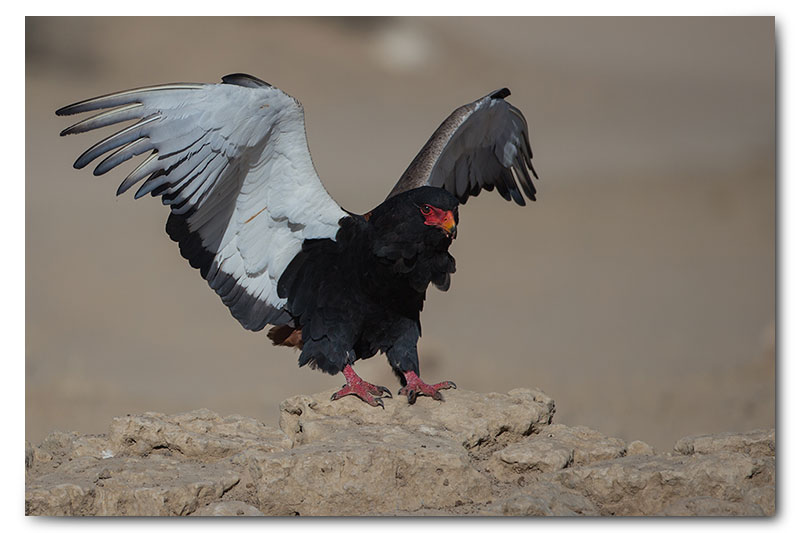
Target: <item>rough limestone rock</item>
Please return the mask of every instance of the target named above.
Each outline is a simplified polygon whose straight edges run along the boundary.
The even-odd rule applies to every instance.
[[[206,409],[203,409],[169,417],[158,413],[148,413],[138,416],[130,416],[115,418],[110,427],[108,438],[115,449],[123,453],[145,455],[156,449],[168,449],[179,453],[186,457],[221,458],[229,456],[245,449],[256,449],[268,452],[277,451],[291,447],[291,443],[284,433],[255,420],[237,415],[222,417]]]
[[[648,515],[671,514],[670,504],[685,498],[712,498],[732,504],[742,503],[749,489],[764,485],[774,485],[774,457],[753,457],[738,453],[721,452],[711,455],[675,456],[633,456],[566,469],[553,474],[549,479],[558,482],[568,488],[579,491],[595,503],[603,515]],[[750,515],[755,508],[748,505],[737,505],[735,514]],[[710,508],[700,504],[696,509],[701,516]],[[767,514],[763,507],[761,512],[755,514]]]
[[[154,454],[146,459],[131,457],[117,457],[99,460],[91,457],[80,457],[68,460],[52,471],[28,483],[26,493],[26,515],[53,515],[158,516],[185,515],[194,512],[198,507],[215,501],[239,481],[239,475],[221,464],[205,465],[188,464],[183,460]]]
[[[492,480],[473,465],[470,452],[479,453],[480,448],[494,445],[497,441],[518,439],[550,424],[555,408],[554,401],[539,391],[517,389],[505,394],[482,394],[466,391],[449,391],[445,403],[423,398],[412,406],[404,398],[384,399],[385,409],[372,408],[357,398],[347,397],[335,402],[329,400],[332,390],[315,395],[290,398],[281,404],[281,429],[293,440],[294,448],[284,453],[251,455],[245,461],[254,478],[262,480],[257,489],[258,503],[270,514],[356,515],[367,514],[406,514],[429,509],[440,509],[487,503],[492,497]]]
[[[233,501],[217,501],[203,507],[192,513],[192,516],[266,516],[259,509],[244,502],[231,500]]]
[[[654,455],[655,453],[653,447],[648,444],[640,440],[636,440],[629,443],[626,448],[626,455],[630,456],[637,455]]]
[[[577,491],[568,489],[562,485],[551,482],[541,482],[532,487],[513,491],[509,496],[503,497],[496,503],[490,506],[483,514],[491,516],[501,515],[510,516],[599,516],[601,511],[587,498]]]
[[[555,411],[555,402],[539,390],[515,389],[506,394],[493,393],[483,394],[460,390],[447,390],[446,401],[438,402],[425,398],[410,406],[404,398],[384,399],[385,409],[374,409],[352,395],[332,403],[329,399],[331,390],[312,396],[299,396],[285,400],[281,405],[280,427],[297,446],[328,437],[335,427],[346,431],[358,426],[385,427],[403,427],[420,434],[454,440],[465,448],[477,452],[479,448],[493,445],[498,441],[513,440],[533,433],[550,424]]]
[[[259,481],[256,492],[258,504],[267,514],[338,515],[393,514],[452,507],[465,504],[484,503],[491,499],[491,479],[480,472],[470,463],[467,451],[456,443],[442,438],[419,435],[402,428],[361,428],[336,439],[323,440],[280,453],[251,455],[247,459],[247,466]]]
[[[694,497],[675,501],[667,506],[662,510],[662,514],[669,516],[747,516],[758,515],[762,513],[761,508],[757,505],[746,502],[732,502],[709,497]]]
[[[737,452],[749,455],[775,456],[775,431],[771,430],[756,430],[741,434],[724,433],[715,435],[705,435],[685,437],[677,441],[674,448],[676,452],[686,455],[696,454],[712,454],[722,451]]]
[[[628,443],[588,428],[552,424],[556,404],[538,389],[515,389],[506,394],[450,390],[443,403],[422,397],[412,406],[403,398],[385,399],[385,409],[372,408],[352,396],[331,403],[330,392],[292,397],[281,403],[280,430],[241,415],[221,416],[205,409],[173,415],[153,413],[115,418],[104,436],[54,432],[36,446],[26,443],[26,515],[182,515],[207,516],[316,515],[484,515],[537,516],[656,515],[695,516],[770,515],[775,513],[775,430],[687,437],[675,443],[675,454],[658,454],[641,440]]]
[[[490,465],[491,472],[499,479],[505,481],[512,481],[519,478],[520,474],[531,472],[551,472],[573,465],[581,465],[624,456],[626,452],[626,443],[620,439],[606,436],[594,430],[584,427],[569,427],[559,424],[555,424],[515,444],[511,444],[493,454]]]

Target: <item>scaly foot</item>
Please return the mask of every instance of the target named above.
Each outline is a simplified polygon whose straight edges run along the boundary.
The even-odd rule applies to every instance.
[[[412,371],[403,373],[407,384],[399,390],[398,394],[407,396],[409,404],[414,404],[416,400],[417,396],[429,396],[436,400],[443,401],[444,399],[439,391],[446,389],[453,389],[457,388],[455,383],[451,381],[446,381],[431,385],[424,383],[418,375]]]
[[[391,399],[392,395],[388,388],[381,386],[377,386],[365,381],[358,376],[350,365],[346,365],[343,371],[346,379],[346,384],[338,391],[331,396],[331,400],[337,400],[348,395],[355,395],[365,402],[372,406],[376,406],[385,407],[381,398],[385,396]]]

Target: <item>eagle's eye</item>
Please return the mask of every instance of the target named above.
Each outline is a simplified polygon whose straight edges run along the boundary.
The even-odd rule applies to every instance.
[[[428,204],[426,204],[421,207],[420,206],[420,211],[423,215],[427,215],[426,216],[431,214],[432,210],[431,206]]]

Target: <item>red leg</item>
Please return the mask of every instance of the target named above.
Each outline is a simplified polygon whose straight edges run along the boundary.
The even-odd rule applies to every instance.
[[[332,395],[331,400],[337,400],[348,395],[355,395],[365,402],[372,406],[384,406],[381,398],[385,395],[391,399],[392,395],[386,387],[374,385],[365,381],[358,376],[350,365],[346,365],[342,372],[346,379],[346,384],[338,391]]]
[[[412,371],[404,372],[404,375],[407,385],[399,390],[398,394],[407,395],[409,404],[414,404],[416,400],[417,396],[429,396],[436,400],[443,401],[444,399],[439,391],[445,389],[457,388],[455,383],[451,381],[446,381],[431,385],[424,383],[418,375]]]

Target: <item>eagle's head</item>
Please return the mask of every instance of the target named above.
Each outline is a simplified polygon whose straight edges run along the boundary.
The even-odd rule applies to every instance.
[[[440,249],[443,244],[445,248],[455,239],[458,220],[458,201],[456,197],[442,188],[424,186],[401,193],[388,199],[370,213],[369,222],[384,236],[408,242],[424,243]]]
[[[455,273],[455,260],[447,251],[455,236],[458,219],[458,199],[444,189],[426,186],[406,191],[390,198],[372,211],[367,218],[373,229],[372,253],[390,266],[393,274],[404,278],[418,293],[424,293],[430,282],[442,290],[448,290],[450,283],[450,274]]]

